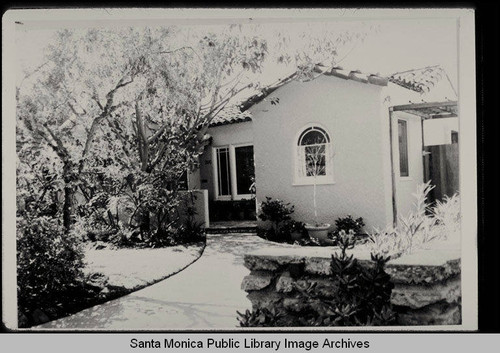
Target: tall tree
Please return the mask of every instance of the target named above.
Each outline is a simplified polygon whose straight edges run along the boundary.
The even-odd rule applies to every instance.
[[[63,192],[62,216],[65,229],[70,230],[75,209],[73,202],[76,189],[80,189],[88,204],[103,203],[107,205],[109,223],[117,223],[110,214],[110,209],[118,209],[118,203],[129,202],[134,208],[130,221],[137,215],[136,223],[149,222],[149,215],[154,213],[160,228],[170,225],[169,215],[178,203],[176,182],[183,173],[192,168],[207,142],[205,133],[211,120],[246,89],[258,90],[266,79],[261,70],[276,64],[300,70],[299,78],[312,79],[316,64],[334,65],[340,50],[353,41],[364,37],[364,31],[330,31],[320,29],[287,32],[284,27],[274,26],[272,31],[262,26],[233,25],[213,28],[149,28],[95,29],[80,31],[61,30],[47,50],[46,61],[27,75],[17,90],[18,144],[19,169],[25,181],[29,179],[29,164],[35,159],[51,171]],[[43,194],[43,188],[39,182],[39,192]]]

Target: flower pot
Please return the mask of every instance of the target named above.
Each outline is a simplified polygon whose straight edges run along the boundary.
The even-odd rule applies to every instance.
[[[316,239],[320,241],[327,241],[328,239],[328,232],[330,228],[331,224],[321,224],[317,225],[307,224],[306,223],[305,228],[308,232],[309,236]]]

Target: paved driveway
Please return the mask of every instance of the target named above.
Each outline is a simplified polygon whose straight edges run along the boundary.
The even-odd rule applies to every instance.
[[[133,330],[174,329],[201,329],[222,328],[233,329],[238,327],[236,310],[241,312],[251,307],[250,301],[246,299],[246,293],[240,289],[242,279],[250,272],[243,266],[243,255],[248,252],[266,247],[283,247],[284,245],[267,242],[253,234],[238,234],[208,235],[205,252],[199,260],[180,273],[151,286],[117,299],[82,311],[71,316],[44,324],[39,328]]]

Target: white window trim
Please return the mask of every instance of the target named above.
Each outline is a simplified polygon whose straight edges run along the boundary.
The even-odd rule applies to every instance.
[[[238,194],[237,191],[236,166],[235,149],[239,147],[253,146],[253,143],[247,142],[243,143],[223,145],[219,146],[212,146],[213,175],[214,175],[213,179],[215,195],[215,200],[220,201],[242,200],[247,199],[251,199],[253,195],[251,193],[247,194]],[[217,150],[221,148],[229,148],[229,161],[231,184],[231,195],[226,195],[220,196],[218,186],[218,169]]]
[[[293,186],[320,185],[335,184],[334,174],[333,159],[334,154],[332,136],[326,127],[319,123],[310,123],[300,128],[293,141],[292,151],[293,169]],[[309,176],[299,176],[299,165],[301,166],[303,162],[298,159],[298,148],[303,148],[298,145],[299,139],[305,130],[312,127],[317,127],[322,129],[328,135],[330,142],[326,146],[326,158],[327,162],[326,169],[326,175],[322,176],[317,176],[316,178]]]
[[[399,181],[413,181],[412,167],[411,158],[410,158],[412,150],[411,146],[411,139],[409,131],[410,127],[411,120],[407,117],[396,117],[395,126],[395,131],[399,131],[399,121],[401,120],[406,122],[407,143],[408,165],[408,176],[401,176],[400,163],[399,135],[399,132],[395,137],[396,141],[395,142],[396,147],[397,145],[396,151],[397,171],[397,176]]]
[[[224,145],[222,146],[216,146],[212,147],[212,154],[213,180],[215,196],[215,200],[219,201],[224,200],[231,200],[231,195],[219,195],[218,176],[218,167],[219,167],[217,151],[220,149],[227,148],[230,146]]]

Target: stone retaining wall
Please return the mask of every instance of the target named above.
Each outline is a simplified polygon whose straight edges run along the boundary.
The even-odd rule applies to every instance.
[[[391,297],[392,308],[397,314],[397,325],[457,325],[461,323],[461,292],[460,269],[460,252],[456,250],[441,250],[422,251],[390,261],[386,266],[386,272],[391,276],[394,287]],[[278,301],[290,312],[299,311],[300,294],[294,287],[294,283],[302,287],[316,282],[316,290],[324,296],[333,291],[330,266],[331,255],[336,248],[298,247],[296,248],[266,249],[245,255],[245,266],[252,272],[242,281],[242,289],[246,291],[254,309],[271,306]],[[367,266],[371,264],[369,252],[354,250],[354,255],[362,265]]]

